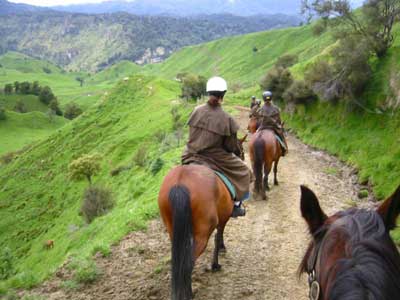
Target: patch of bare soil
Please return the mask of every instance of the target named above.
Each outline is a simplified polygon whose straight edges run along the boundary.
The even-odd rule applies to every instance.
[[[323,209],[329,214],[356,204],[358,188],[353,170],[343,165],[335,158],[314,150],[303,144],[293,136],[288,136],[288,142],[290,150],[288,155],[280,160],[278,174],[279,186],[273,186],[266,201],[251,200],[246,203],[247,213],[245,217],[230,220],[225,232],[226,254],[221,255],[222,271],[215,273],[207,271],[211,262],[213,245],[213,239],[210,240],[207,250],[196,263],[193,278],[193,284],[195,299],[202,300],[246,299],[250,300],[273,299],[291,299],[295,300],[308,299],[307,277],[298,278],[297,269],[309,240],[306,226],[300,214],[299,205],[300,193],[299,184],[306,184],[315,191],[321,202]],[[114,247],[109,258],[96,258],[97,264],[104,274],[94,283],[77,290],[62,289],[62,284],[70,275],[64,274],[62,270],[58,272],[58,276],[31,292],[49,299],[72,299],[76,300],[103,299],[135,300],[160,299],[169,299],[169,287],[170,281],[169,268],[170,244],[165,230],[159,219],[152,222],[146,231],[130,233],[119,245]],[[247,127],[247,112],[243,110],[238,118],[243,129]]]

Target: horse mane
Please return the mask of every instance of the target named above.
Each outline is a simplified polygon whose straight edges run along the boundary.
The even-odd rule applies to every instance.
[[[349,239],[345,241],[345,258],[339,259],[333,267],[336,271],[336,277],[330,285],[329,300],[358,299],[398,299],[400,296],[400,256],[379,214],[373,210],[357,209],[350,209],[332,216],[334,222],[327,221],[315,235],[315,241],[310,244],[305,256],[298,271],[303,272],[307,272],[307,262],[314,245],[324,242],[325,238],[333,232],[341,234],[335,236],[347,236]]]

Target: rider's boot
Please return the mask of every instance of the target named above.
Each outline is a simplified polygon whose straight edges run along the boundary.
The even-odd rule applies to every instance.
[[[241,206],[242,202],[240,201],[235,201],[233,209],[231,216],[232,218],[236,218],[241,216],[245,216],[246,212],[244,208]]]

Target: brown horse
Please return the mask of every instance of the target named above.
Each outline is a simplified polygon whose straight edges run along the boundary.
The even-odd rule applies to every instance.
[[[323,212],[314,193],[306,187],[301,186],[301,214],[306,221],[313,239],[308,248],[299,269],[300,273],[308,273],[310,290],[310,299],[317,300],[327,299],[332,300],[383,299],[400,299],[400,255],[388,232],[396,227],[396,219],[400,212],[400,185],[394,194],[385,201],[375,210],[358,209],[354,208],[339,212],[328,218]]]
[[[259,126],[257,119],[258,118],[252,117],[249,119],[248,128],[247,128],[250,133],[254,134],[257,130]]]
[[[249,145],[249,151],[253,172],[256,178],[254,188],[255,195],[261,195],[264,200],[266,199],[266,191],[269,190],[268,177],[273,165],[274,165],[274,185],[278,185],[277,173],[279,160],[282,155],[282,149],[277,138],[276,138],[273,130],[268,129],[258,130],[251,138]]]
[[[203,252],[213,231],[217,229],[215,237],[215,248],[211,267],[214,272],[221,268],[218,262],[219,251],[225,249],[223,237],[224,229],[231,215],[233,208],[233,202],[229,191],[223,182],[210,168],[199,165],[184,165],[173,168],[165,177],[159,193],[158,202],[161,216],[169,234],[172,244],[171,253],[172,275],[172,291],[171,296],[173,300],[187,300],[192,298],[191,276],[195,261]],[[240,150],[240,156],[244,156],[242,145],[246,136],[239,142]]]

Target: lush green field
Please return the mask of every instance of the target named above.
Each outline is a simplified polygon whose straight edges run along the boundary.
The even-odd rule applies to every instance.
[[[157,214],[156,198],[161,179],[167,170],[179,161],[180,149],[175,142],[170,146],[160,144],[156,136],[160,131],[171,131],[172,118],[169,112],[172,106],[171,101],[175,99],[179,88],[177,83],[148,77],[137,76],[119,84],[109,95],[78,118],[55,132],[48,138],[32,145],[9,164],[0,167],[0,197],[1,201],[0,220],[0,248],[10,247],[13,254],[17,275],[7,281],[4,285],[15,287],[28,286],[44,278],[56,269],[69,255],[90,256],[95,247],[102,246],[107,247],[131,230],[143,228],[145,221]],[[101,174],[95,178],[95,182],[111,189],[117,205],[108,215],[98,218],[88,226],[79,214],[83,190],[88,183],[73,182],[69,179],[68,166],[73,159],[87,153],[99,153],[102,157],[101,163],[102,169]],[[121,166],[131,166],[134,154],[141,146],[148,150],[148,164],[143,168],[135,166],[115,176],[110,176],[110,171]],[[164,162],[162,170],[154,177],[149,169],[152,163],[159,156]],[[43,247],[45,240],[54,240],[55,247],[47,252]],[[182,113],[187,116],[189,109],[181,107]]]
[[[23,103],[26,110],[26,112],[38,111],[39,112],[46,112],[48,111],[48,107],[39,100],[37,96],[33,95],[26,95],[16,94],[14,93],[10,95],[7,95],[0,93],[0,107],[2,107],[6,109],[11,111],[15,110],[15,106],[19,101]]]

